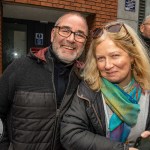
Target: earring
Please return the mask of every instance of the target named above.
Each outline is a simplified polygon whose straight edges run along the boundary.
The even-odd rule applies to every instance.
[[[132,63],[131,66],[131,70],[134,70],[134,65],[136,64]]]

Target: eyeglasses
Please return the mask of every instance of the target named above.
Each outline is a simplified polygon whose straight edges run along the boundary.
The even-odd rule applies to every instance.
[[[150,25],[150,23],[143,23],[143,25]]]
[[[116,24],[111,24],[106,26],[102,28],[97,28],[93,30],[92,34],[92,38],[95,39],[102,36],[105,29],[107,32],[113,33],[117,33],[120,32],[120,31],[123,26],[126,31],[128,35],[129,34],[130,35],[128,31],[123,23],[114,23]]]
[[[68,27],[62,26],[63,27],[59,26],[55,26],[55,28],[58,28],[58,34],[63,37],[67,37],[65,38],[69,37],[73,32],[75,41],[82,43],[84,43],[86,41],[87,37],[84,33],[80,32],[75,32],[71,31]]]

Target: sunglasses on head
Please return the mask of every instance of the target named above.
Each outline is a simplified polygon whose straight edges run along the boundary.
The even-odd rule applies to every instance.
[[[117,33],[120,32],[120,31],[123,26],[126,31],[128,35],[129,33],[124,24],[122,23],[116,23],[114,24],[106,25],[105,27],[101,28],[97,28],[92,31],[92,38],[94,39],[102,36],[105,29],[107,32],[113,33]]]

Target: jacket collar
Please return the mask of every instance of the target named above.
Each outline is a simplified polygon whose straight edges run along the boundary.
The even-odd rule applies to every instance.
[[[39,62],[42,61],[46,62],[46,58],[45,55],[48,50],[48,47],[38,50],[33,50],[32,48],[27,56],[35,59]]]
[[[93,101],[95,101],[98,94],[100,94],[99,91],[97,92],[90,89],[86,82],[82,81],[78,88],[77,93],[78,96],[83,99],[88,101],[89,103],[90,104],[95,102]]]
[[[27,56],[35,59],[39,62],[47,62],[47,59],[46,56],[47,58],[46,54],[48,54],[48,56],[55,59],[56,61],[56,58],[59,62],[60,61],[53,52],[51,46],[47,47],[42,49],[36,50],[31,49],[28,55]],[[70,64],[65,65],[67,66],[65,67],[73,65],[75,68],[78,68],[79,72],[83,69],[84,65],[84,63],[80,61],[76,60],[72,63]]]

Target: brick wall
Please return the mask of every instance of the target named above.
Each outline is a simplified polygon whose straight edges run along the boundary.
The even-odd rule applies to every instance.
[[[89,28],[92,29],[98,26],[101,26],[103,23],[108,22],[114,20],[116,20],[117,16],[117,14],[118,0],[1,0],[6,3],[10,3],[14,4],[16,3],[40,6],[42,6],[60,9],[71,10],[87,13],[88,13],[92,14],[88,16],[87,21],[88,19]],[[88,39],[87,46],[88,48],[91,39]],[[0,52],[0,61],[1,59],[1,50]],[[86,54],[86,50],[85,53],[83,54]],[[0,63],[1,65],[1,61]]]
[[[95,14],[95,19],[91,21],[95,21],[93,23],[93,27],[103,25],[101,24],[109,21],[114,20],[115,20],[117,16],[117,10],[118,0],[82,0],[3,0],[3,2],[17,3],[28,4],[40,6],[44,6],[48,7],[64,9],[69,10],[73,10],[77,11],[86,12],[90,13]]]

